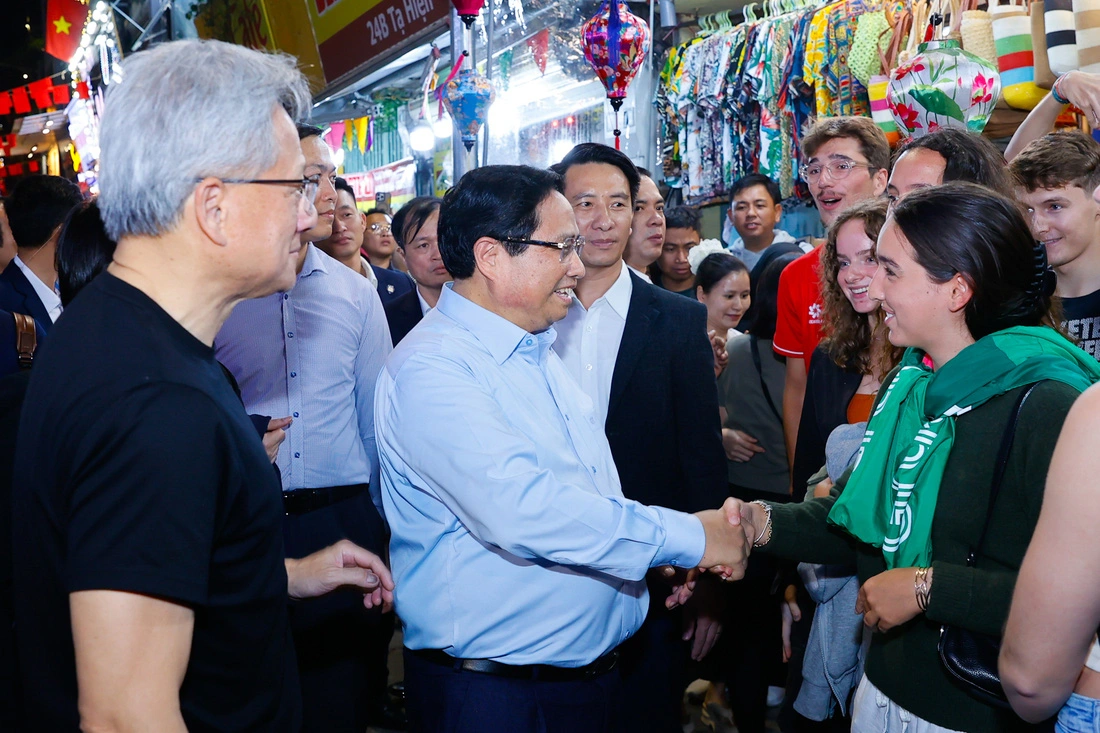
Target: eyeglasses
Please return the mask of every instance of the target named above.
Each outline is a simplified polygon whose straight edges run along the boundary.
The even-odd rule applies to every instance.
[[[828,171],[830,178],[835,181],[844,180],[856,168],[876,169],[876,167],[869,164],[846,160],[842,160],[824,164],[820,163],[807,164],[800,167],[799,171],[802,178],[809,183],[817,182],[825,171]]]
[[[383,235],[388,235],[392,233],[392,226],[388,224],[382,224],[374,223],[369,228],[372,233]]]
[[[218,179],[225,184],[247,184],[288,186],[297,188],[299,195],[311,204],[313,203],[319,190],[321,178],[320,174],[300,179],[246,179],[226,178]],[[204,178],[194,178],[195,183],[201,182]]]
[[[552,242],[537,240],[505,238],[500,238],[499,241],[514,244],[523,244],[540,246],[554,248],[560,250],[560,261],[563,263],[575,252],[579,257],[585,245],[585,240],[583,236],[569,236],[561,242]]]

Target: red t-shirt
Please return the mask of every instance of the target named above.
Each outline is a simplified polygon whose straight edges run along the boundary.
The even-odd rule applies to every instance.
[[[773,341],[773,350],[782,356],[803,358],[808,372],[812,355],[821,338],[823,322],[819,274],[821,246],[802,256],[787,266],[781,274],[779,282],[776,329]]]

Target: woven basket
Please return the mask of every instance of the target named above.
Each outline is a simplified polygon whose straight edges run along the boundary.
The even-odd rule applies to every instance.
[[[992,27],[992,18],[986,10],[968,10],[963,12],[961,25],[962,45],[964,49],[994,64],[998,62]]]

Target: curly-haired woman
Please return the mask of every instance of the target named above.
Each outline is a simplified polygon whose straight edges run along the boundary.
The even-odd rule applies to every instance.
[[[837,218],[829,229],[821,257],[821,287],[826,335],[812,357],[793,463],[792,482],[795,496],[800,497],[810,478],[825,464],[825,446],[830,433],[838,426],[866,421],[883,377],[896,365],[902,351],[890,345],[886,338],[880,303],[868,296],[868,287],[877,268],[875,242],[886,218],[888,202],[878,199],[864,202],[848,209]]]

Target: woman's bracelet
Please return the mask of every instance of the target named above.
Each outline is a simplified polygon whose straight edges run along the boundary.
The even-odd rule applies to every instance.
[[[926,612],[929,603],[930,585],[928,575],[930,568],[926,567],[921,567],[916,569],[914,582],[915,586],[915,594],[918,607],[921,612]]]
[[[1059,90],[1059,84],[1065,76],[1064,74],[1059,76],[1052,86],[1051,91],[1051,95],[1059,104],[1066,105],[1070,104],[1070,100],[1062,95]]]
[[[767,544],[771,540],[770,533],[772,526],[772,507],[768,504],[762,501],[757,500],[748,503],[759,505],[766,514],[766,520],[764,525],[759,534],[753,542],[753,547],[761,547]],[[764,540],[766,534],[768,539]]]

